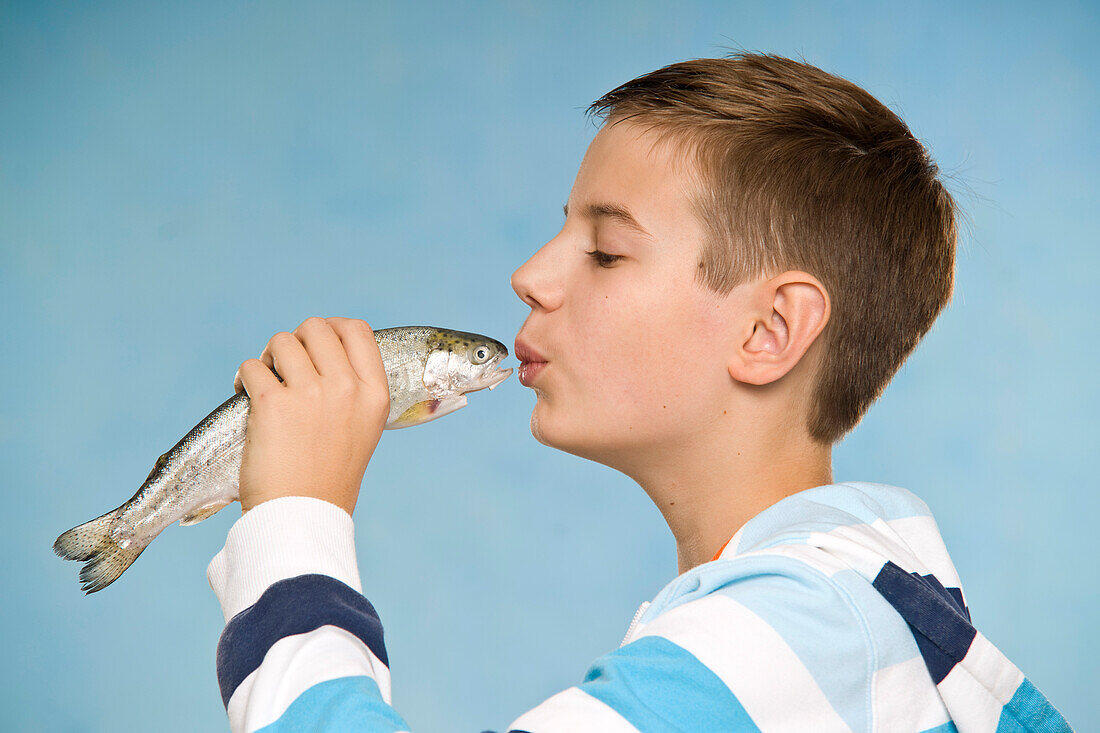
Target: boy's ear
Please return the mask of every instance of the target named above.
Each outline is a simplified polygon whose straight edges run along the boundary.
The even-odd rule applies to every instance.
[[[799,271],[787,271],[769,280],[758,283],[750,296],[750,305],[737,326],[742,329],[735,352],[729,363],[729,374],[736,380],[750,384],[763,385],[777,380],[793,369],[824,328],[830,315],[830,299],[824,287],[813,275]]]

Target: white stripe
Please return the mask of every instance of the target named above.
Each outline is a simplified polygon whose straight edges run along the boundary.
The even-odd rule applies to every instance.
[[[974,677],[982,682],[989,690],[991,695],[1003,705],[1010,701],[1017,689],[1024,679],[1023,673],[997,648],[978,631],[961,663]]]
[[[812,532],[806,542],[818,547],[832,555],[865,577],[873,581],[886,561],[890,560],[908,572],[917,571],[923,574],[930,572],[905,543],[903,539],[890,529],[884,520],[877,519],[872,523],[837,527],[827,532]]]
[[[956,569],[951,560],[935,520],[929,516],[890,520],[887,525],[901,537],[912,553],[922,561],[945,587],[960,587],[961,583]],[[905,568],[909,573],[914,569]]]
[[[275,722],[304,691],[319,683],[347,676],[370,676],[376,681],[386,704],[391,703],[391,687],[389,670],[360,639],[342,628],[326,625],[307,633],[284,637],[273,644],[266,654],[261,665],[244,679],[231,696],[227,709],[231,730],[235,732],[254,731]]]
[[[637,729],[613,709],[601,701],[589,695],[579,688],[574,686],[554,695],[515,720],[508,726],[507,730],[516,729],[530,731],[568,730],[572,733],[638,733]]]
[[[886,522],[879,518],[870,524],[840,525],[826,532],[810,532],[806,538],[790,543],[742,553],[737,558],[774,554],[794,558],[807,563],[830,577],[841,570],[854,569],[873,582],[886,560],[890,560],[907,572],[932,573],[946,587],[959,587],[960,581],[932,517],[910,517]]]
[[[759,728],[770,733],[816,731],[847,731],[851,730],[829,702],[797,655],[768,623],[741,604],[724,595],[713,594],[666,611],[648,624],[638,638],[645,636],[661,636],[687,650],[718,676],[736,697]]]
[[[780,545],[761,550],[757,550],[741,554],[734,561],[743,558],[777,556],[793,559],[806,564],[830,578],[838,572],[852,569],[848,564],[817,547],[804,544],[792,544],[788,545]],[[879,563],[880,568],[882,564],[881,557]]]
[[[974,639],[963,661],[955,665],[945,679],[939,683],[941,694],[959,731],[991,731],[996,730],[1002,712],[1003,704],[1010,700],[1016,689],[1025,677],[1008,659],[979,633]]]
[[[226,622],[242,611],[256,603],[263,593],[275,582],[305,574],[321,574],[335,578],[358,592],[362,592],[355,553],[354,528],[351,518],[345,510],[324,500],[298,496],[286,496],[264,502],[251,509],[233,524],[228,533],[225,545],[208,565],[207,578],[221,605]]]
[[[873,685],[874,693],[874,721],[873,730],[899,729],[921,731],[937,727],[949,721],[950,716],[921,656],[880,669],[874,673]]]
[[[983,687],[960,665],[956,665],[938,687],[956,727],[960,731],[995,731],[1000,717],[1002,706],[988,694],[987,690]]]

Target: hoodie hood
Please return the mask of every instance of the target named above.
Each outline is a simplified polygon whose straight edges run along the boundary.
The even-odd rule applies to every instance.
[[[943,731],[1072,731],[1067,722],[1012,662],[973,627],[958,575],[930,510],[921,499],[904,488],[865,482],[849,482],[820,486],[790,495],[757,514],[737,531],[715,559],[678,576],[638,611],[638,630],[667,611],[749,577],[769,572],[768,563],[798,561],[843,589],[848,596],[858,599],[877,592],[905,621],[950,719]],[[633,623],[624,644],[634,635]]]

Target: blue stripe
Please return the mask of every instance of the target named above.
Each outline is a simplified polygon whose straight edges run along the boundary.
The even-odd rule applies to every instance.
[[[876,519],[891,520],[911,517],[932,515],[926,503],[913,493],[901,487],[865,482],[847,482],[820,486],[801,491],[784,498],[761,511],[744,525],[735,553],[739,554],[780,544],[803,544],[810,531],[828,531],[840,526],[873,523]]]
[[[911,629],[895,609],[872,585],[869,579],[856,570],[841,570],[831,575],[831,580],[845,593],[862,616],[870,633],[875,655],[874,664],[876,671],[921,657]],[[927,687],[934,687],[932,681],[928,678]]]
[[[374,608],[366,598],[345,584],[328,575],[308,574],[280,581],[271,585],[254,605],[236,615],[226,626],[219,640],[216,657],[217,675],[225,707],[239,684],[260,665],[268,650],[275,642],[285,637],[309,632],[326,625],[339,627],[358,637],[388,668],[388,660],[383,639],[383,628]]]
[[[1044,733],[1072,733],[1072,729],[1064,718],[1026,677],[1021,683],[1012,697],[1002,710],[996,733],[1013,733],[1029,731],[1038,731]]]
[[[937,685],[944,679],[954,666],[964,658],[976,634],[976,630],[955,604],[956,600],[934,577],[908,573],[892,562],[887,561],[874,580],[873,585],[894,607],[909,625],[932,678]]]
[[[742,604],[769,624],[795,652],[838,715],[857,733],[868,727],[870,701],[865,691],[875,669],[879,644],[888,651],[883,658],[904,661],[918,655],[912,634],[890,604],[856,570],[843,570],[831,577],[800,559],[770,554],[740,557],[724,562],[705,563],[689,571],[661,591],[641,619],[644,624],[673,608],[715,594],[722,594]],[[855,606],[850,597],[850,587],[862,588],[855,601],[868,600],[870,606]],[[837,666],[836,659],[849,660]]]
[[[797,656],[836,712],[855,733],[867,731],[871,720],[870,701],[867,690],[874,668],[874,647],[862,615],[838,587],[836,577],[831,578],[800,560],[776,556],[761,556],[737,561],[752,560],[755,567],[753,573],[715,591],[744,606],[762,619],[778,634]],[[844,571],[853,582],[862,584],[870,593],[874,593],[867,581],[853,571]],[[911,650],[912,638],[904,624],[899,623]],[[896,618],[896,614],[880,596],[876,601]]]
[[[261,729],[256,733],[286,733],[304,731],[369,731],[373,733],[389,733],[409,730],[409,726],[393,708],[385,703],[375,680],[367,676],[349,676],[320,683],[311,687],[296,698],[277,721]]]
[[[759,730],[738,700],[718,676],[685,649],[661,637],[648,635],[599,658],[589,668],[580,689],[609,706],[639,730],[646,733],[691,731],[736,731],[755,732]]]

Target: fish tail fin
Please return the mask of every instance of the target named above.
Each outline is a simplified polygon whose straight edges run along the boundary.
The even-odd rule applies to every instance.
[[[79,574],[82,590],[89,594],[101,590],[116,580],[137,558],[149,543],[132,542],[126,549],[121,547],[110,538],[110,529],[121,511],[121,507],[62,533],[53,544],[54,552],[64,559],[86,561]]]

